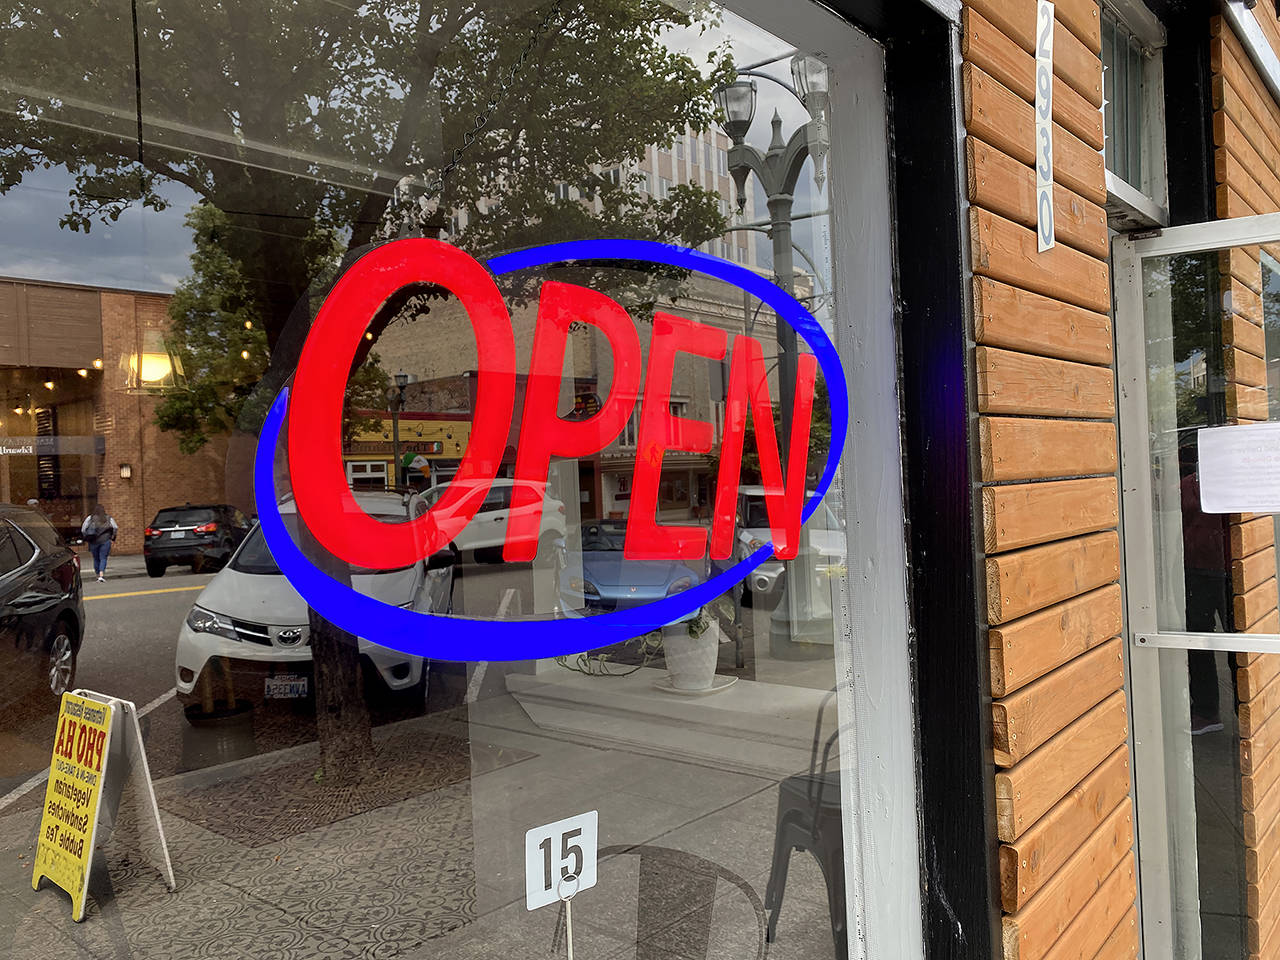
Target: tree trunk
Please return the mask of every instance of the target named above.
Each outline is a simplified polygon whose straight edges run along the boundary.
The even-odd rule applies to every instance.
[[[364,697],[362,669],[356,638],[323,619],[313,610],[308,610],[316,692],[316,718],[322,770],[326,782],[345,782],[357,779],[373,758],[370,714]]]
[[[315,690],[317,731],[323,775],[327,782],[348,782],[359,777],[373,756],[370,713],[366,702],[357,638],[332,624],[309,607],[308,612]],[[312,323],[311,303],[305,295],[295,303],[285,324],[272,324],[275,343],[268,368],[257,388],[271,398],[286,384],[296,368],[303,343]],[[299,547],[312,564],[341,584],[351,586],[350,567],[321,546],[304,523],[298,523]],[[283,479],[283,449],[277,461],[277,484]],[[261,424],[243,424],[256,434]],[[251,470],[251,456],[239,468]]]
[[[363,676],[357,638],[324,619],[313,608],[308,610],[315,690],[317,737],[320,747],[322,772],[326,783],[344,783],[358,779],[373,757],[370,714],[364,694]],[[338,582],[351,587],[350,567],[318,544],[304,523],[299,522],[300,546],[311,562]]]

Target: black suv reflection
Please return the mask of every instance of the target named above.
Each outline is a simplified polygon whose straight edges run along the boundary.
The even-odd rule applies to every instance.
[[[251,524],[247,517],[234,506],[224,504],[208,505],[188,505],[161,509],[145,531],[144,556],[147,573],[152,577],[162,577],[168,565],[189,564],[195,573],[205,569],[221,569],[250,530]]]
[[[77,659],[82,637],[84,616],[79,558],[63,541],[46,518],[35,510],[0,504],[0,662],[0,704],[8,706],[35,696],[48,704],[74,685]]]

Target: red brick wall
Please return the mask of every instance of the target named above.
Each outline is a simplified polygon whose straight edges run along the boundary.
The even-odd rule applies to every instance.
[[[121,553],[141,553],[144,528],[160,508],[187,502],[222,502],[225,498],[226,439],[218,436],[193,456],[180,452],[177,434],[162,431],[153,421],[158,397],[125,393],[118,359],[137,349],[144,329],[168,329],[167,296],[105,292],[101,293],[103,338],[104,375],[96,402],[97,429],[107,440],[100,470],[100,500],[114,516],[121,530],[116,548]],[[120,465],[127,463],[133,468],[131,479],[120,478]]]

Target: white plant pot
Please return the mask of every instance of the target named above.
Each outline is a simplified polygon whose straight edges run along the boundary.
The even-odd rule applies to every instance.
[[[680,622],[662,627],[664,656],[670,681],[674,688],[684,690],[709,690],[712,686],[716,672],[720,634],[719,624],[713,623],[701,636],[694,638],[689,635],[686,623]]]

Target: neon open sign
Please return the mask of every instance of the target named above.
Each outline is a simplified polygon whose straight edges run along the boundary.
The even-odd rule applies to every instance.
[[[407,239],[377,247],[341,276],[315,318],[290,391],[283,390],[268,413],[259,441],[254,468],[255,497],[264,536],[281,571],[318,614],[348,632],[409,654],[444,660],[522,660],[573,654],[620,642],[678,620],[730,589],[775,552],[783,559],[796,556],[800,524],[812,515],[834,478],[847,426],[848,406],[844,375],[835,347],[812,315],[794,297],[742,266],[692,250],[648,241],[596,240],[547,245],[493,258],[483,265],[456,247],[428,239]],[[798,356],[796,398],[785,481],[773,425],[762,346],[748,335],[735,336],[731,352],[726,331],[657,312],[644,370],[636,327],[622,306],[595,290],[548,280],[541,291],[515,467],[515,483],[504,550],[506,560],[532,560],[538,547],[538,510],[525,510],[546,482],[552,457],[584,457],[600,451],[620,434],[641,395],[638,447],[623,555],[635,559],[728,558],[732,552],[739,471],[748,412],[757,425],[756,436],[773,541],[714,577],[647,605],[585,618],[501,621],[427,614],[386,604],[335,581],[312,564],[293,541],[280,515],[274,482],[274,455],[287,412],[292,485],[298,514],[318,541],[336,557],[358,566],[383,569],[411,564],[448,545],[480,508],[501,463],[514,407],[516,359],[512,323],[493,277],[568,261],[644,261],[687,269],[732,284],[766,303],[807,342],[813,352]],[[372,518],[356,504],[343,469],[340,429],[344,386],[367,323],[394,291],[413,283],[435,283],[452,291],[466,311],[476,335],[478,379],[471,435],[454,481],[433,509],[407,523],[387,524]],[[664,451],[711,452],[714,439],[712,424],[673,416],[669,402],[676,356],[683,353],[731,363],[712,528],[659,525],[654,518]],[[556,412],[569,325],[585,321],[604,334],[614,357],[613,385],[598,410],[585,419],[563,420]],[[817,369],[828,387],[832,441],[823,472],[812,496],[804,501],[807,450]]]

